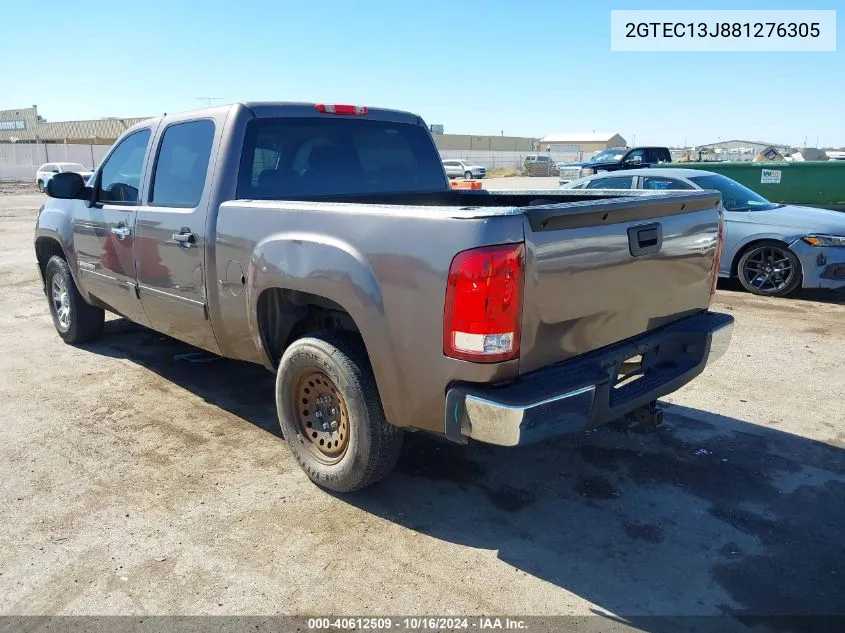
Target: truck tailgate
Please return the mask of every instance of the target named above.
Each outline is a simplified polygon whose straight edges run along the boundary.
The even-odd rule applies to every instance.
[[[526,251],[524,299],[519,372],[524,373],[609,345],[708,308],[710,301],[720,217],[718,192],[668,192],[645,198],[624,198],[523,207]]]

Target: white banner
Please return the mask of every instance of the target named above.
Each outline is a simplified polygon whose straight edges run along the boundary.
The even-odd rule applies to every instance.
[[[743,52],[782,51],[836,51],[836,10],[612,10],[611,15],[611,51],[720,51]]]

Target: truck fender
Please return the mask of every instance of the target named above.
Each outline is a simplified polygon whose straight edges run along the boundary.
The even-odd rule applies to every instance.
[[[250,332],[256,346],[261,352],[267,366],[272,367],[271,354],[266,350],[260,334],[258,318],[258,299],[265,290],[275,288],[305,292],[331,300],[343,308],[352,318],[359,330],[367,351],[387,419],[399,425],[404,419],[401,405],[403,389],[402,369],[398,366],[389,333],[380,286],[372,269],[366,258],[349,244],[336,238],[312,232],[286,232],[273,234],[256,244],[248,267],[246,289]]]
[[[54,201],[49,201],[42,206],[38,214],[34,236],[34,245],[42,239],[51,239],[58,243],[68,264],[72,276],[77,288],[87,302],[89,298],[88,293],[80,282],[75,252],[73,246],[72,220],[70,211]]]

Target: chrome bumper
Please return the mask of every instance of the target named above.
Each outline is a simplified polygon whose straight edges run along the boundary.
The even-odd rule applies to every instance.
[[[501,387],[460,383],[450,386],[446,401],[446,435],[450,439],[464,443],[469,438],[486,443],[507,446],[530,443],[600,425],[621,417],[633,410],[676,390],[700,374],[706,366],[724,355],[730,343],[734,320],[730,315],[708,312],[683,319],[659,329],[550,367],[523,375],[517,383]],[[642,356],[642,375],[636,380],[616,387],[622,363],[638,355]]]

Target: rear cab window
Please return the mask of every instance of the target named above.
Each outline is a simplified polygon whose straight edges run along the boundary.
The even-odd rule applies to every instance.
[[[366,119],[307,117],[256,118],[248,123],[238,178],[237,197],[243,199],[284,199],[294,197],[309,197],[390,193],[443,191],[446,187],[441,159],[425,128],[418,125]]]

